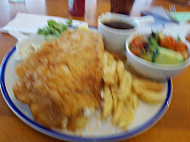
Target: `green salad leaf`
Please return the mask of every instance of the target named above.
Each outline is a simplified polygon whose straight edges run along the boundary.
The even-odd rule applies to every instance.
[[[38,34],[43,35],[45,39],[45,40],[49,40],[51,37],[57,39],[60,35],[62,33],[68,29],[68,27],[72,26],[72,19],[70,19],[65,23],[67,24],[59,23],[55,22],[57,21],[52,20],[48,20],[47,22],[47,26],[42,28],[38,29]]]
[[[177,35],[177,40],[180,41],[181,41],[181,39],[179,35]]]
[[[153,53],[152,56],[152,61],[154,64],[156,57],[157,59],[157,57],[159,53],[159,48],[157,47]]]

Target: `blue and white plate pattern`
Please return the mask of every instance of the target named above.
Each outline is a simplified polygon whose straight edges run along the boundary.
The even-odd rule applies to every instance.
[[[34,121],[28,105],[23,104],[18,101],[14,96],[13,92],[12,87],[14,83],[17,78],[15,71],[15,67],[19,63],[15,60],[17,55],[16,48],[14,46],[4,58],[1,65],[1,70],[0,74],[1,80],[1,89],[3,97],[9,107],[14,113],[16,115],[23,121],[30,126],[40,132],[58,139],[72,141],[82,141],[80,142],[89,141],[116,141],[133,137],[145,131],[157,123],[167,110],[171,101],[172,93],[172,83],[171,79],[169,79],[164,82],[163,81],[164,87],[164,93],[166,96],[166,98],[164,102],[155,105],[151,105],[141,102],[140,103],[139,107],[136,112],[134,121],[127,131],[117,131],[119,132],[113,131],[106,131],[108,133],[102,133],[105,132],[105,128],[110,124],[99,124],[99,128],[95,129],[87,130],[83,132],[83,136],[79,136],[71,133],[46,128],[39,124]],[[101,129],[104,129],[104,130],[104,131],[101,131]]]

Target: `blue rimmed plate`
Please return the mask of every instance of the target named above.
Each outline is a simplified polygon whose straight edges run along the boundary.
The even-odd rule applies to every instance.
[[[129,128],[128,131],[118,131],[120,132],[109,131],[109,133],[102,133],[106,131],[101,131],[101,134],[97,134],[99,133],[102,127],[101,124],[98,129],[99,130],[90,129],[91,133],[84,132],[84,136],[79,136],[69,133],[61,131],[54,130],[46,128],[39,124],[34,121],[32,115],[28,106],[19,102],[14,96],[13,92],[12,87],[14,83],[17,78],[15,71],[15,67],[19,63],[15,60],[17,56],[16,48],[14,46],[4,58],[1,67],[1,89],[3,97],[11,110],[23,121],[30,126],[38,131],[50,136],[63,140],[74,141],[115,141],[125,139],[136,136],[156,124],[164,114],[168,108],[171,100],[172,94],[172,83],[171,79],[169,79],[164,82],[163,81],[164,89],[163,91],[166,96],[166,100],[161,103],[153,105],[149,105],[142,102],[141,101],[139,107],[137,110],[135,115],[135,119],[133,123]],[[103,126],[107,128],[107,125]]]

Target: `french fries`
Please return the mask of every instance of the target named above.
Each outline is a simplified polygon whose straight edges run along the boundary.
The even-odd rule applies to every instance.
[[[130,73],[125,70],[123,73],[123,74],[122,78],[119,78],[120,82],[119,88],[119,92],[118,97],[121,99],[125,100],[130,94],[132,86],[132,78]]]
[[[133,86],[135,90],[135,92],[141,92],[143,90],[151,90],[159,92],[163,90],[163,85],[159,82],[154,82],[150,80],[146,79],[134,78],[133,82]]]
[[[116,61],[113,57],[112,55],[107,52],[105,52],[104,56],[104,60],[103,79],[105,84],[104,91],[104,102],[103,117],[106,118],[112,114],[113,112],[112,123],[123,129],[127,129],[128,126],[133,122],[134,116],[134,111],[133,109],[137,107],[138,101],[132,99],[139,99],[136,97],[132,97],[131,91],[132,85],[132,78],[131,74],[127,71],[126,71],[124,67],[124,63],[120,60]],[[126,100],[131,100],[129,101]]]
[[[124,63],[120,60],[115,60],[113,56],[108,52],[104,51],[104,58],[103,65],[104,63],[103,74],[103,80],[105,85],[104,88],[104,101],[103,116],[105,119],[109,116],[112,116],[112,123],[122,129],[126,130],[132,123],[134,119],[135,115],[135,110],[138,108],[139,104],[139,98],[143,101],[147,102],[148,103],[157,103],[164,100],[165,98],[163,94],[162,96],[163,85],[160,83],[144,79],[137,78],[131,75],[130,71],[125,70]]]
[[[124,109],[124,103],[121,101],[119,101],[117,106],[116,107],[116,108],[113,115],[113,121],[112,119],[113,123],[114,124],[118,124],[119,122],[119,120],[123,113]]]
[[[104,101],[105,99],[104,103],[103,116],[104,117],[106,117],[110,115],[112,111],[113,105],[113,101],[112,97],[111,92],[108,86],[105,86],[104,91]]]
[[[120,60],[117,62],[117,74],[121,82],[123,78],[123,75],[124,71],[125,71],[123,62]]]
[[[115,112],[117,107],[118,101],[119,99],[117,95],[119,91],[119,89],[117,85],[113,85],[112,87],[111,85],[111,92],[113,99],[113,111]]]
[[[138,107],[139,105],[139,100],[136,94],[134,92],[132,95],[133,98],[132,101],[133,99],[132,106],[135,111]]]
[[[148,90],[144,91],[141,91],[143,92],[138,95],[140,99],[144,101],[145,102],[152,104],[164,101],[165,99],[165,98],[164,94],[163,94],[159,92],[151,91],[146,91]]]
[[[104,63],[103,74],[103,79],[105,83],[105,84],[109,85],[113,85],[116,80],[116,73],[115,75],[116,69],[116,62],[111,55],[107,54],[104,54],[104,60],[103,65]]]
[[[164,94],[162,94],[163,86],[162,84],[158,82],[154,82],[149,80],[137,78],[133,79],[133,84],[132,82],[133,89],[139,98],[145,102],[155,104],[153,103],[157,103],[163,101],[165,98]]]
[[[130,107],[126,109],[120,117],[119,119],[119,123],[118,124],[119,128],[125,129],[129,126],[131,126],[129,125],[133,122],[135,114],[134,111],[135,110],[131,107]]]

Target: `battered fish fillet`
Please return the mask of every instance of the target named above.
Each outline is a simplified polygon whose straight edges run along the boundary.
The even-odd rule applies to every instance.
[[[86,30],[68,30],[60,36],[58,41],[54,40],[44,43],[42,48],[37,52],[33,53],[25,60],[20,63],[16,68],[16,73],[19,77],[18,81],[14,84],[13,89],[15,95],[18,100],[29,105],[34,118],[38,122],[43,125],[50,128],[62,128],[62,122],[66,117],[71,119],[76,117],[82,114],[85,107],[94,108],[100,108],[101,97],[100,94],[102,83],[101,76],[102,78],[102,71],[103,67],[102,63],[104,50],[102,38],[100,34],[98,33]]]

